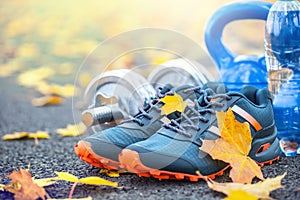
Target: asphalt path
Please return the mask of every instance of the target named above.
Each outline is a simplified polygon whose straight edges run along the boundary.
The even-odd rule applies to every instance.
[[[55,129],[64,127],[69,123],[73,123],[71,103],[70,99],[66,100],[64,104],[60,106],[51,106],[39,108],[31,106],[31,99],[39,95],[33,90],[20,87],[16,85],[15,77],[0,79],[0,136],[17,131],[25,131],[34,132],[38,130],[50,131],[51,139],[40,139],[37,146],[33,140],[26,139],[15,141],[6,141],[0,140],[0,184],[6,184],[10,180],[5,176],[14,170],[18,170],[20,167],[26,168],[30,162],[30,171],[32,175],[38,178],[55,177],[55,171],[62,171],[71,173],[79,177],[94,176],[98,176],[109,180],[118,182],[122,188],[114,188],[103,186],[77,185],[73,197],[75,198],[91,196],[94,199],[205,199],[222,199],[226,196],[210,190],[203,179],[196,183],[192,183],[187,181],[174,181],[166,180],[162,181],[152,178],[140,178],[134,174],[123,174],[117,178],[111,178],[104,174],[99,174],[99,169],[88,165],[80,160],[73,151],[73,147],[80,138],[78,137],[61,137],[55,133]],[[271,197],[277,199],[300,199],[300,191],[296,191],[300,186],[300,156],[295,157],[283,157],[277,162],[272,165],[264,166],[263,173],[265,177],[273,177],[288,172],[282,182],[284,188],[276,190],[271,193]],[[60,181],[53,185],[46,187],[46,190],[52,198],[67,198],[73,183]],[[227,172],[221,177],[216,178],[216,181],[221,182],[231,181]],[[0,192],[0,199],[13,199],[13,195],[7,192]]]

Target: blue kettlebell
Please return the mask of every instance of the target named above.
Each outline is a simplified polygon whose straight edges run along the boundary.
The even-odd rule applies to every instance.
[[[258,87],[258,88],[267,87],[267,70],[264,56],[250,55],[236,55],[226,48],[222,40],[222,35],[224,27],[229,23],[236,20],[253,19],[266,20],[268,15],[269,10],[272,4],[267,2],[257,1],[244,1],[240,2],[235,2],[222,7],[215,12],[209,21],[205,31],[205,41],[209,52],[219,69],[221,81],[225,83],[230,90],[235,91],[239,91],[243,85],[252,85]]]

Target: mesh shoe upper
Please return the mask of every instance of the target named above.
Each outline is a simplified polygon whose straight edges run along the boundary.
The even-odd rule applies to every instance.
[[[273,159],[279,155],[278,142],[276,139],[276,129],[274,125],[273,113],[270,95],[267,89],[259,89],[249,86],[243,88],[240,93],[232,92],[227,92],[223,85],[213,84],[208,84],[201,90],[195,87],[195,92],[197,99],[194,106],[189,106],[179,120],[172,120],[170,124],[167,124],[155,134],[146,140],[130,145],[126,149],[132,150],[138,153],[142,163],[146,166],[152,168],[166,171],[195,174],[198,169],[202,175],[208,175],[216,173],[229,165],[220,161],[214,160],[207,154],[198,149],[202,144],[201,139],[208,139],[213,140],[218,138],[211,127],[217,127],[217,122],[215,114],[216,111],[225,111],[230,107],[232,107],[238,121],[242,122],[247,121],[250,123],[250,127],[253,138],[252,148],[249,155],[258,162],[262,162]],[[260,146],[266,143],[272,144],[268,151],[257,153]]]
[[[159,101],[159,99],[167,95],[173,95],[175,92],[182,96],[184,99],[194,94],[191,92],[184,91],[191,86],[182,86],[177,88],[171,89],[169,84],[167,87],[161,88],[159,90],[156,97],[144,106],[137,115],[127,120],[125,120],[119,125],[115,127],[108,129],[102,131],[94,134],[84,139],[84,141],[89,142],[94,153],[100,156],[116,161],[118,161],[118,155],[125,147],[129,145],[146,139],[155,133],[161,128],[163,124],[162,119],[165,116],[161,114],[160,108],[165,104]],[[181,113],[174,112],[166,116],[171,119],[175,119],[179,117]]]

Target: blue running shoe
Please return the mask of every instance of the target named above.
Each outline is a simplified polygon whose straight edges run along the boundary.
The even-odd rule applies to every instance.
[[[158,132],[150,137],[146,140],[133,144],[125,148],[119,156],[119,160],[124,168],[141,176],[148,177],[152,176],[159,179],[188,179],[191,181],[198,181],[200,176],[195,173],[198,171],[203,175],[214,179],[216,175],[222,175],[224,171],[230,166],[226,163],[219,160],[213,160],[212,157],[198,148],[202,145],[201,139],[214,140],[218,138],[218,134],[217,121],[215,111],[225,111],[231,106],[237,120],[241,122],[249,122],[253,140],[249,156],[259,164],[271,163],[275,160],[279,159],[280,152],[276,129],[274,122],[272,103],[271,97],[267,89],[258,89],[251,86],[246,86],[239,92],[228,92],[224,85],[215,83],[209,83],[201,89],[194,88],[196,99],[188,99],[187,101],[196,103],[187,107],[179,119],[172,119],[170,124],[165,124]]]
[[[123,121],[122,123],[117,126],[96,133],[78,142],[75,147],[75,153],[84,161],[94,166],[101,168],[103,167],[109,169],[120,169],[118,158],[119,153],[127,146],[146,139],[158,131],[164,123],[164,120],[175,119],[179,118],[181,114],[177,111],[171,113],[166,116],[161,114],[161,109],[164,104],[160,99],[164,98],[166,96],[172,96],[176,93],[180,95],[183,99],[192,97],[189,97],[195,94],[190,91],[184,91],[192,86],[182,86],[174,89],[169,83],[165,87],[159,88],[155,98],[153,98],[150,102],[145,104],[143,109],[135,116]]]

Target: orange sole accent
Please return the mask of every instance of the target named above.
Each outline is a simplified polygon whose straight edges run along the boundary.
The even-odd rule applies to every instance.
[[[204,176],[200,174],[199,175],[195,175],[177,172],[164,171],[162,170],[150,168],[144,165],[141,161],[138,153],[134,151],[126,149],[124,149],[119,155],[119,160],[121,164],[121,167],[126,169],[126,170],[130,172],[135,173],[140,177],[151,177],[151,176],[160,180],[167,179],[177,180],[181,180],[186,179],[191,181],[192,182],[196,182],[200,180],[201,178],[206,180],[208,178],[213,179],[217,176],[222,176],[225,170],[226,170],[232,166],[229,165],[227,166],[218,172],[210,175]],[[262,163],[258,163],[258,165],[263,166],[265,165],[263,164],[272,164],[274,161],[279,160],[279,156],[274,159]]]
[[[89,142],[83,141],[79,141],[75,146],[74,148],[75,152],[80,158],[82,160],[85,162],[86,162],[93,166],[101,168],[105,168],[111,170],[116,170],[120,169],[120,163],[106,158],[100,156],[93,152],[93,151]]]
[[[129,172],[135,173],[140,177],[149,177],[151,176],[160,180],[167,179],[178,180],[182,180],[186,179],[192,182],[196,182],[200,179],[205,179],[209,178],[213,179],[217,176],[222,176],[225,170],[229,168],[230,167],[229,165],[225,167],[225,168],[214,174],[212,174],[208,176],[204,176],[200,174],[199,175],[195,175],[183,173],[166,171],[150,168],[145,166],[141,161],[138,153],[134,151],[126,149],[125,149],[120,153],[119,158],[119,160],[122,168],[126,168]]]
[[[277,157],[271,160],[259,163],[257,163],[258,165],[262,167],[266,164],[270,164],[270,165],[274,163],[274,162],[279,160],[280,158],[280,156]]]

